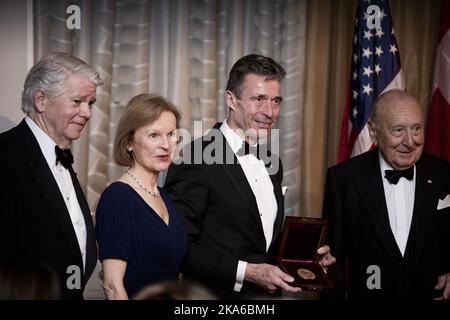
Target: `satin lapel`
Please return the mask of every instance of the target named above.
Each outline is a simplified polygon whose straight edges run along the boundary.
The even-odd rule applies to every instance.
[[[416,180],[415,195],[413,215],[411,226],[410,237],[414,236],[414,256],[417,263],[424,250],[424,246],[429,235],[437,205],[437,200],[435,195],[438,194],[435,190],[437,181],[433,181],[432,176],[429,171],[430,167],[426,167],[423,161],[418,161],[416,165]],[[406,254],[408,253],[409,245],[406,249]],[[411,240],[408,239],[408,246]]]
[[[94,236],[95,233],[91,214],[90,209],[87,202],[78,180],[75,172],[71,166],[69,169],[76,194],[79,203],[84,217],[86,228],[87,235],[86,244],[86,258],[85,275],[88,276],[84,278],[86,283],[89,277],[96,265],[97,255],[97,251],[96,242]]]
[[[272,239],[274,240],[278,237],[280,233],[282,228],[281,227],[284,217],[284,201],[281,188],[281,182],[282,176],[280,179],[278,172],[270,176],[273,185],[275,197],[277,202],[278,209],[277,212],[277,216],[274,224],[273,235]]]
[[[258,231],[264,233],[263,228],[256,201],[256,199],[244,173],[242,168],[228,143],[222,134],[221,136],[225,140],[224,147],[224,163],[225,163],[225,155],[229,154],[233,154],[235,164],[224,164],[220,166],[224,170],[230,181],[233,185],[235,189],[240,196],[242,201],[248,208],[258,227]]]
[[[361,198],[368,213],[371,222],[380,241],[390,257],[394,262],[401,258],[401,254],[399,250],[389,224],[389,218],[386,203],[383,184],[379,165],[378,154],[378,150],[373,150],[367,160],[366,164],[362,169],[360,174],[356,176],[357,189],[359,190]]]
[[[19,125],[22,138],[27,154],[27,161],[28,169],[42,197],[46,202],[57,222],[60,228],[62,236],[66,243],[69,250],[79,265],[82,265],[82,258],[75,232],[71,221],[70,216],[59,189],[40,149],[37,141],[25,121],[21,121],[23,122]]]

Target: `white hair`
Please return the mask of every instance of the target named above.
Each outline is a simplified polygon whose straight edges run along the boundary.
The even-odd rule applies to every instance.
[[[64,93],[65,91],[66,80],[73,75],[81,75],[87,78],[90,82],[96,86],[104,84],[98,73],[83,61],[80,59],[64,52],[52,52],[39,60],[29,71],[26,78],[22,94],[22,103],[21,108],[24,113],[29,114],[34,110],[34,101],[33,97],[36,90],[41,90],[50,98],[55,98]]]

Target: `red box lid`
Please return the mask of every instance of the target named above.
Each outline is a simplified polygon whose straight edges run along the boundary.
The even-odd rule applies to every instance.
[[[289,216],[285,218],[280,249],[278,255],[279,259],[298,260],[316,260],[317,254],[317,250],[325,241],[329,223],[327,219],[296,217]]]
[[[278,261],[282,269],[295,278],[294,283],[295,286],[320,288],[323,287],[333,287],[332,283],[318,262],[318,258],[317,249],[323,245],[327,234],[329,222],[327,219],[299,217],[293,217],[289,216],[285,218],[282,235],[280,248],[278,254]]]

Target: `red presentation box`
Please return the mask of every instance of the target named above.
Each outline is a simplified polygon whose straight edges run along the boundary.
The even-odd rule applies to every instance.
[[[289,285],[310,289],[333,288],[332,282],[319,264],[318,259],[317,249],[324,244],[325,241],[329,223],[327,219],[296,217],[287,216],[285,219],[281,241],[280,249],[278,253],[278,262],[283,271],[295,278],[294,283]]]

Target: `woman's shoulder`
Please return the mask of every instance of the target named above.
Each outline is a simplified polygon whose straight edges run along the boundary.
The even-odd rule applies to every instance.
[[[134,190],[128,184],[118,181],[117,181],[110,184],[102,193],[98,202],[96,213],[98,217],[104,214],[111,215],[116,213],[120,213],[126,210],[128,211],[135,201],[136,196]]]
[[[131,186],[123,182],[119,181],[116,181],[112,183],[107,187],[105,189],[102,193],[99,201],[105,201],[103,200],[113,201],[113,202],[118,200],[123,201],[124,199],[133,197],[135,195],[134,191]]]
[[[105,189],[102,193],[113,194],[120,192],[121,194],[124,192],[128,192],[126,193],[133,191],[130,189],[132,189],[130,185],[121,181],[114,181],[107,187]]]

